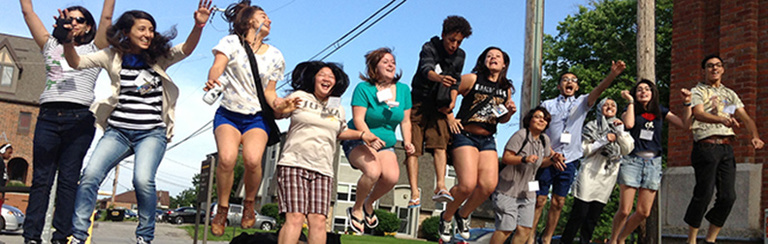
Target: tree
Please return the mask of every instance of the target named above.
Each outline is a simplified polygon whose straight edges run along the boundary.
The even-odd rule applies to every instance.
[[[198,187],[199,187],[202,180],[200,173],[193,175],[192,183],[193,187],[184,190],[175,197],[171,196],[170,207],[189,206],[196,206],[197,195],[199,191]],[[239,204],[241,199],[236,197],[235,196],[239,183],[242,179],[245,171],[242,156],[238,156],[234,171],[232,188],[230,192],[230,202]],[[214,180],[212,188],[212,200],[218,199],[217,194],[216,177],[214,173]]]
[[[612,97],[618,104],[621,109],[627,105],[620,95],[621,90],[629,90],[636,81],[636,36],[637,0],[594,0],[586,6],[580,6],[578,13],[567,17],[559,23],[557,36],[545,35],[543,47],[543,64],[544,78],[542,82],[541,98],[547,99],[556,97],[559,93],[556,87],[561,74],[567,71],[575,73],[579,78],[580,94],[587,94],[605,77],[610,69],[611,60],[624,60],[628,67],[603,94],[604,97]],[[661,104],[668,107],[670,94],[669,87],[671,63],[672,0],[656,0],[656,83],[660,92],[659,96]],[[602,215],[594,234],[594,239],[601,240],[610,236],[612,218],[618,207],[618,190],[615,190]],[[561,233],[569,216],[571,197],[569,197],[561,215],[556,233]],[[666,124],[662,141],[666,149]],[[543,231],[544,221],[539,224],[539,229]],[[666,156],[663,161],[666,165]]]

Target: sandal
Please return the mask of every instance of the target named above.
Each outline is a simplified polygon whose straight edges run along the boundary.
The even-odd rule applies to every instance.
[[[215,216],[211,222],[211,233],[215,236],[221,236],[224,234],[227,220],[228,210],[228,206],[224,206],[218,205],[217,208],[217,212]]]
[[[437,194],[432,197],[432,200],[436,202],[442,203],[446,202],[450,202],[454,201],[454,199],[451,195],[449,191],[445,189],[440,189]]]
[[[362,234],[365,226],[362,222],[363,221],[359,219],[352,214],[352,207],[348,207],[346,211],[348,219],[350,220],[350,226],[353,231],[358,234]]]
[[[406,207],[410,209],[413,208],[417,208],[421,207],[420,198],[414,198],[416,199],[411,199],[408,204],[408,207]]]
[[[378,219],[374,211],[370,214],[368,214],[364,204],[363,205],[363,212],[365,216],[365,223],[368,228],[372,229],[376,227],[379,223]]]
[[[254,200],[245,200],[241,203],[243,203],[243,212],[241,220],[241,228],[246,229],[248,229],[254,226],[255,222],[255,212],[254,208],[255,202]]]

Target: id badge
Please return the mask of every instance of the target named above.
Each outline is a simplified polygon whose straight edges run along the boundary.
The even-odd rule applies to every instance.
[[[508,111],[505,106],[501,105],[495,105],[492,110],[494,115],[498,118],[501,117],[507,113]]]
[[[440,65],[441,64],[436,64],[435,68],[434,72],[435,70],[435,73],[440,74],[442,73],[442,69]]]
[[[378,102],[384,102],[393,98],[393,93],[392,95],[391,89],[386,89],[381,91],[380,91],[376,94]]]
[[[531,191],[539,191],[539,182],[535,180],[533,181],[528,182],[528,190]]]
[[[140,72],[140,73],[136,78],[137,90],[141,95],[144,95],[149,92],[153,89],[155,84],[154,79],[155,77],[150,74],[146,71],[144,70]]]
[[[735,105],[728,105],[723,108],[723,112],[728,114],[733,115],[735,113],[736,107]]]
[[[640,139],[646,140],[649,141],[653,140],[654,131],[652,130],[642,129],[640,135]]]
[[[571,141],[571,134],[567,132],[565,132],[561,134],[560,139],[560,143],[567,144],[569,144]]]
[[[328,101],[326,105],[326,108],[332,109],[334,108],[338,108],[340,107],[341,99],[340,97],[333,96],[328,98]]]
[[[399,102],[395,101],[388,101],[386,102],[390,109],[391,108],[397,107],[399,106]]]

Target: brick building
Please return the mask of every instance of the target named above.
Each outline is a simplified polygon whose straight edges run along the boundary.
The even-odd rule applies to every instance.
[[[136,197],[135,190],[130,190],[119,194],[115,196],[115,203],[114,208],[137,209],[137,201]],[[157,196],[157,209],[168,209],[170,204],[170,195],[168,191],[159,190],[156,192]],[[97,201],[97,209],[104,209],[109,208],[112,200],[110,196],[110,198],[101,199]]]
[[[702,81],[704,76],[700,64],[702,57],[711,54],[718,54],[723,58],[725,69],[723,84],[738,93],[745,105],[745,109],[755,120],[762,139],[768,141],[768,89],[759,89],[768,86],[768,0],[747,0],[737,1],[715,0],[674,0],[674,6],[672,44],[671,90],[670,107],[684,103],[676,91],[682,88],[690,88]],[[755,150],[751,147],[747,130],[743,127],[734,129],[739,137],[733,145],[737,164],[737,178],[736,187],[738,198],[731,214],[722,231],[720,236],[757,239],[763,234],[763,211],[768,205],[768,166],[764,165],[768,160],[768,150]],[[687,226],[682,219],[693,191],[694,179],[689,155],[693,146],[691,132],[669,127],[668,167],[660,194],[663,234],[685,234]],[[701,236],[710,223],[703,223]]]

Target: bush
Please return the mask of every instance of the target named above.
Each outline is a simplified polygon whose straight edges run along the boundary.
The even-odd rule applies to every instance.
[[[285,221],[284,216],[280,215],[279,213],[279,209],[277,203],[267,203],[269,204],[265,204],[260,210],[260,214],[271,217],[276,219],[276,222],[277,226],[282,226],[282,225]]]
[[[400,225],[400,219],[398,219],[397,215],[388,211],[377,209],[373,211],[377,217],[379,222],[378,226],[374,228],[377,235],[382,235],[387,232],[395,232],[399,229]]]
[[[426,218],[422,223],[422,233],[425,238],[426,239],[430,241],[437,241],[439,238],[439,220],[440,216],[431,216],[433,217]]]

